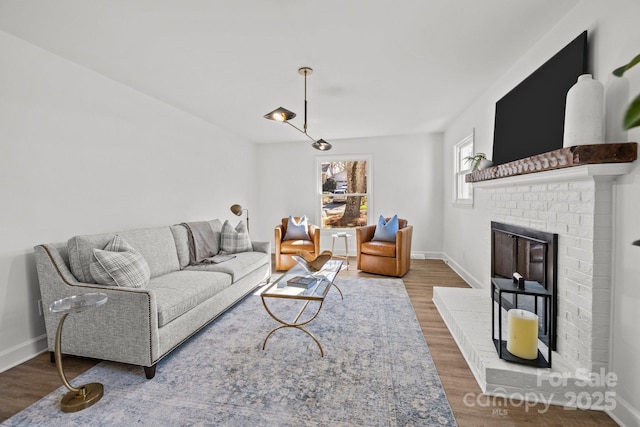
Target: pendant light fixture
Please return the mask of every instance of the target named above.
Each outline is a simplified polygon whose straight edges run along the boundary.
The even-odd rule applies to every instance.
[[[312,145],[316,150],[325,151],[332,149],[332,145],[323,139],[316,140],[307,133],[307,76],[312,74],[313,70],[309,67],[301,67],[297,71],[304,76],[304,122],[303,129],[301,129],[291,123],[290,120],[296,117],[295,113],[284,108],[280,107],[264,116],[264,118],[285,123],[291,126],[306,136],[313,141]]]

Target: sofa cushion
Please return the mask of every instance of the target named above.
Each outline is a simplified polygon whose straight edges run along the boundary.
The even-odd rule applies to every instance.
[[[305,215],[301,217],[297,223],[293,216],[289,216],[287,224],[286,232],[283,240],[311,240],[308,231],[308,221]]]
[[[369,241],[361,244],[360,251],[363,254],[372,255],[381,257],[385,257],[396,258],[396,246],[395,242],[375,241]]]
[[[302,251],[305,251],[315,253],[315,247],[313,242],[309,240],[290,240],[281,242],[280,247],[280,253],[285,254],[297,254]]]
[[[252,246],[248,231],[244,222],[245,221],[240,221],[234,229],[227,219],[222,226],[221,235],[221,249],[223,252],[233,254],[243,252],[252,251]]]
[[[170,227],[173,234],[177,250],[179,261],[180,269],[183,269],[190,264],[190,253],[188,235],[188,230],[183,224],[178,224]],[[215,248],[213,249],[217,254],[220,249],[220,243],[222,226],[222,222],[218,219],[207,221],[212,229],[215,243]]]
[[[182,224],[174,225],[169,227],[173,235],[176,246],[180,269],[182,269],[189,265],[190,259],[189,247],[187,229]]]
[[[397,233],[399,228],[398,216],[394,215],[387,223],[384,217],[380,215],[375,231],[374,236],[372,240],[376,241],[380,241],[395,242]]]
[[[95,261],[90,263],[90,272],[93,278],[97,283],[110,286],[114,286],[138,288],[145,286],[148,282],[150,278],[150,270],[147,263],[140,253],[132,247],[120,236],[116,235],[113,240],[102,249],[93,248]]]
[[[103,249],[117,234],[122,237],[143,256],[149,266],[152,278],[174,271],[178,271],[180,267],[176,246],[173,235],[169,227],[161,227],[145,229],[136,229],[115,233],[76,236],[70,239],[67,243],[71,271],[80,282],[93,283],[93,279],[90,272],[90,264],[92,260],[94,248]]]
[[[241,279],[250,273],[256,270],[260,267],[270,262],[270,255],[263,252],[244,252],[240,253],[236,253],[233,259],[216,264],[208,264],[190,265],[184,270],[199,271],[203,271],[222,272],[231,275],[233,282],[235,282]]]
[[[155,294],[158,313],[158,326],[162,327],[230,286],[232,282],[230,275],[224,273],[214,272],[190,271],[184,270],[152,278],[146,288],[153,290]]]

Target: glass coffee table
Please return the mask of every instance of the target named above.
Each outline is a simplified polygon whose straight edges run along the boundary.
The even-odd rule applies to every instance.
[[[311,273],[300,265],[295,266],[266,288],[261,294],[262,302],[268,314],[274,319],[281,324],[270,332],[264,340],[262,348],[264,350],[269,339],[276,331],[286,328],[295,328],[304,332],[312,338],[318,346],[323,358],[324,352],[318,339],[304,327],[316,318],[320,311],[330,288],[335,286],[343,300],[343,294],[334,281],[343,264],[342,260],[330,260],[325,263],[320,271]],[[275,299],[291,299],[303,301],[302,306],[292,321],[286,321],[274,313],[275,307],[270,308],[267,302]],[[303,314],[311,302],[317,302],[317,306],[309,318],[302,319]]]

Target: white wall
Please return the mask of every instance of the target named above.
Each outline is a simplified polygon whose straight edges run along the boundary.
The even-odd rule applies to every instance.
[[[612,76],[611,71],[640,53],[640,27],[637,20],[640,15],[640,3],[633,0],[613,0],[605,2],[597,0],[584,0],[545,37],[520,59],[499,81],[465,111],[450,125],[445,134],[444,161],[445,195],[451,192],[451,171],[453,145],[475,128],[476,132],[476,151],[492,153],[493,115],[496,101],[586,28],[589,32],[590,62],[594,77],[605,84],[607,101],[607,141],[639,141],[640,130],[636,129],[627,134],[620,129],[620,105],[626,106],[631,98],[640,92],[640,68],[630,70],[626,83]],[[614,208],[616,215],[614,246],[614,266],[612,309],[612,355],[609,368],[619,376],[619,383],[613,389],[618,399],[616,408],[610,413],[620,422],[629,426],[640,426],[640,367],[637,356],[640,352],[638,328],[640,321],[640,248],[631,246],[632,241],[640,238],[640,223],[637,216],[640,211],[640,171],[637,165],[630,174],[618,180],[615,189],[617,195]],[[486,215],[479,209],[459,209],[445,202],[444,252],[455,264],[462,267],[474,286],[487,287],[490,271],[488,247],[470,245],[465,237],[480,232],[480,241],[488,244],[490,231]]]
[[[380,214],[387,216],[395,214],[407,219],[414,226],[412,252],[432,256],[442,256],[442,205],[443,197],[441,181],[442,171],[442,134],[430,134],[339,140],[332,140],[333,149],[325,154],[314,149],[306,142],[259,145],[258,152],[260,162],[259,203],[251,220],[251,233],[253,239],[273,241],[273,230],[283,217],[290,215],[306,215],[319,223],[319,202],[316,191],[317,158],[345,155],[370,155],[372,159],[372,170],[373,190],[369,222],[374,224]],[[331,249],[330,231],[321,234],[321,245],[323,249]],[[355,238],[351,242],[351,254],[355,254]]]
[[[131,228],[167,225],[183,221],[219,218],[239,221],[228,209],[235,202],[249,205],[254,204],[256,175],[255,146],[202,121],[0,31],[0,284],[0,371],[31,357],[46,346],[44,324],[36,303],[39,293],[32,248],[35,244],[66,240],[74,235],[114,231]]]

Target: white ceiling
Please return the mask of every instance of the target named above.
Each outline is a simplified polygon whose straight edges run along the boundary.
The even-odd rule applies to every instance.
[[[302,127],[304,79],[297,71],[300,66],[311,66],[315,71],[308,79],[308,131],[314,138],[335,139],[442,131],[453,117],[494,82],[518,58],[557,23],[580,0],[279,0],[0,0],[0,29],[148,95],[258,143],[305,140],[304,136],[287,126],[261,118],[279,105],[299,114],[292,122]]]

